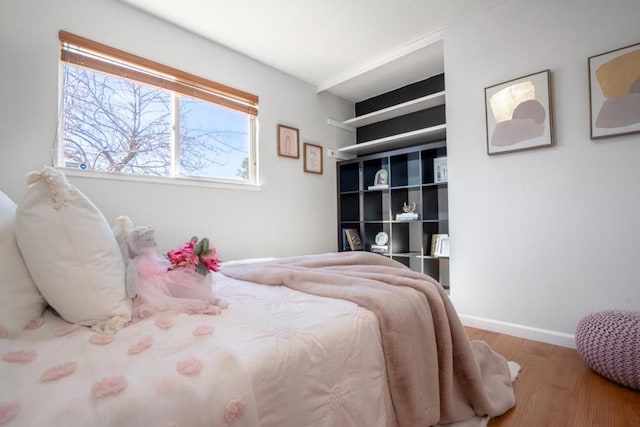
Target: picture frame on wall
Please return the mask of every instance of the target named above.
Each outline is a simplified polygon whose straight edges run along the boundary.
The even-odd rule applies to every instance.
[[[492,155],[538,148],[553,145],[553,121],[550,70],[544,70],[485,88],[485,105],[487,140],[487,155]]]
[[[305,142],[303,147],[304,151],[304,171],[309,173],[322,174],[323,172],[323,147],[319,145],[314,144]]]
[[[640,43],[632,45],[595,55],[588,58],[590,105],[590,133],[591,139],[595,139],[636,133],[640,132]]]
[[[298,158],[300,157],[299,150],[299,130],[296,128],[280,124],[277,125],[277,143],[278,155],[283,157]]]

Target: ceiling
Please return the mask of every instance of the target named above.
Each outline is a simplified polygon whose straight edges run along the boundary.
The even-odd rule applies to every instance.
[[[450,24],[508,0],[209,0],[119,0],[316,86],[318,92],[326,91],[355,102],[423,79],[444,71],[442,31]]]

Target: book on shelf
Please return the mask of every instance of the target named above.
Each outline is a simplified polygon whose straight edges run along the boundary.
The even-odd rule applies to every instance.
[[[345,233],[346,239],[349,245],[350,250],[354,251],[363,249],[363,245],[361,240],[357,229],[345,229]]]
[[[346,232],[346,228],[342,228],[342,248],[341,246],[342,251],[346,251],[350,250],[347,236]]]
[[[396,214],[396,220],[399,221],[408,221],[417,220],[418,218],[418,214],[416,213],[399,213],[401,214]]]

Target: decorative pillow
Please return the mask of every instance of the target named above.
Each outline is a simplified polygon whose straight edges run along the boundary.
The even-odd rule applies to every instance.
[[[0,191],[0,336],[15,333],[23,329],[26,323],[41,316],[46,304],[42,296],[30,276],[16,242],[14,227],[14,219],[17,205],[6,195]]]
[[[27,266],[36,285],[49,304],[67,321],[88,326],[100,331],[113,333],[124,326],[131,316],[131,303],[125,294],[125,266],[118,244],[107,221],[95,205],[74,186],[69,183],[62,172],[51,167],[45,167],[41,173],[31,171],[27,176],[28,189],[23,200],[18,206],[15,221],[17,241]]]

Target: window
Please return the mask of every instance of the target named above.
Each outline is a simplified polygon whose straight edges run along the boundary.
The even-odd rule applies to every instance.
[[[61,105],[61,133],[57,156],[57,166],[122,174],[200,179],[256,184],[256,124],[258,109],[258,97],[139,57],[66,32],[62,30],[59,34],[61,45],[62,94]]]

